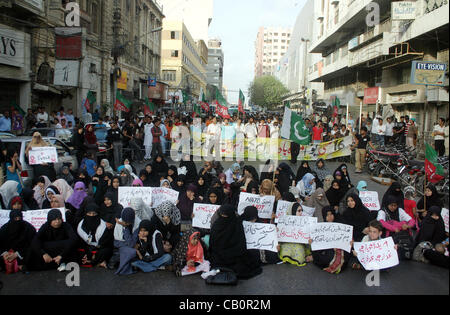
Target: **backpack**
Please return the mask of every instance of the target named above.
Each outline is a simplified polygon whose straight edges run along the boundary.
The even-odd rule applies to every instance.
[[[394,243],[398,245],[398,254],[399,260],[411,260],[413,257],[414,245],[414,241],[412,237],[410,236],[408,231],[400,231],[400,232],[393,234],[392,237],[394,241]]]
[[[424,254],[425,250],[432,249],[433,249],[433,245],[429,242],[428,241],[424,241],[424,242],[419,243],[414,250],[412,260],[424,263],[429,263],[429,262],[424,256]]]

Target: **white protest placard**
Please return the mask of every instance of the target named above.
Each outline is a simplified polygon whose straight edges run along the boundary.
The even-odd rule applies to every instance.
[[[287,210],[290,209],[294,202],[290,202],[282,200],[280,200],[277,202],[277,206],[275,219],[275,223],[278,223],[278,219],[282,216],[286,215]]]
[[[205,204],[201,204],[195,203],[193,207],[193,211],[194,217],[192,221],[192,226],[195,227],[209,229],[211,228],[211,218],[220,207],[220,205]]]
[[[132,206],[131,205],[131,200],[134,198],[142,198],[143,202],[148,205],[150,206],[151,205],[152,197],[152,187],[119,187],[118,190],[118,203],[124,207],[124,208]]]
[[[302,209],[303,209],[302,214],[302,216],[307,216],[312,217],[314,215],[315,209],[316,208],[305,206],[306,205],[301,205]]]
[[[448,234],[449,230],[449,209],[443,208],[441,212],[441,215],[443,219],[445,227],[445,230]]]
[[[241,215],[244,211],[247,206],[253,206],[257,208],[259,218],[265,219],[269,219],[272,217],[273,209],[275,198],[274,196],[262,196],[254,194],[247,193],[241,192],[240,195],[238,207],[238,214]]]
[[[12,210],[0,210],[0,228],[7,223],[10,219],[10,211]]]
[[[324,222],[315,224],[310,228],[310,237],[312,240],[311,248],[313,251],[327,249],[332,249],[336,248],[344,250],[350,252],[351,248],[351,244],[353,233],[353,226],[337,223],[332,223]]]
[[[43,209],[41,210],[35,210],[22,212],[23,214],[23,220],[28,222],[32,225],[33,225],[37,232],[47,221],[48,212],[53,209]],[[65,222],[66,221],[65,208],[55,208],[57,209],[61,212],[63,221]]]
[[[29,161],[30,165],[37,165],[45,163],[57,163],[58,161],[58,156],[57,151],[55,147],[34,147],[36,148],[32,148],[29,152]]]
[[[380,204],[378,196],[378,192],[374,191],[359,191],[359,196],[361,200],[365,207],[371,211],[377,211],[381,209]]]
[[[275,225],[271,224],[266,224],[243,221],[243,225],[247,244],[247,249],[257,249],[266,250],[270,251],[277,252],[277,247],[278,243],[277,236],[277,230]]]
[[[176,205],[177,199],[178,201],[179,192],[172,189],[167,188],[163,187],[152,187],[152,202],[151,207],[154,208],[158,207],[161,204],[166,201],[169,201]]]
[[[279,232],[277,234],[279,242],[308,244],[310,236],[310,230],[311,226],[317,223],[317,218],[313,217],[305,216],[298,216],[286,215],[279,218],[277,227]]]
[[[366,242],[354,242],[354,250],[356,251],[358,259],[366,270],[378,270],[392,267],[398,265],[399,263],[398,255],[396,250],[394,247],[394,243],[392,237],[381,239],[381,240]]]

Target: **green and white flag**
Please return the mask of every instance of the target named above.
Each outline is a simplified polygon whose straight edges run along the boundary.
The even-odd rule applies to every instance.
[[[287,107],[285,107],[284,115],[281,130],[281,137],[287,139],[302,145],[308,145],[311,139],[309,130],[305,124],[301,116],[297,114]]]

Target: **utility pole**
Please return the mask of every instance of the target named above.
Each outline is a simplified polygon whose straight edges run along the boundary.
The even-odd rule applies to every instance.
[[[112,52],[112,56],[114,60],[113,63],[113,93],[112,97],[113,103],[113,113],[115,113],[114,105],[116,102],[117,86],[118,72],[121,73],[118,61],[119,56],[123,54],[123,47],[120,46],[119,38],[121,27],[121,9],[119,5],[119,0],[114,0],[113,19],[113,33],[114,39]]]

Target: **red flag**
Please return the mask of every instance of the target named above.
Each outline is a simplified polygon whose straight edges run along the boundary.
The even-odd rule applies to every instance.
[[[216,110],[216,114],[223,118],[227,118],[227,119],[231,118],[231,117],[228,112],[228,108],[224,106],[220,105],[220,104],[217,100],[216,102],[216,106],[217,104]]]
[[[206,102],[200,102],[200,104],[203,110],[206,110],[204,111],[209,112],[210,108],[209,110],[209,104]]]

